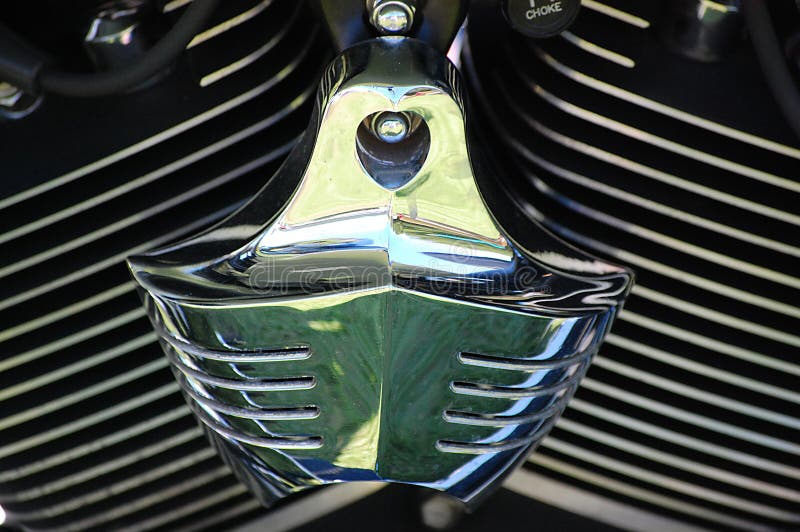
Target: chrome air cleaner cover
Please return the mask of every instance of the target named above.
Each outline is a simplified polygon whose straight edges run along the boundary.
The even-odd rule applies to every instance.
[[[510,216],[511,205],[498,205],[486,186],[494,181],[471,151],[466,130],[466,113],[455,68],[446,58],[422,42],[400,37],[388,37],[357,44],[334,60],[322,82],[311,127],[279,171],[247,205],[214,228],[179,244],[129,259],[130,268],[143,291],[147,309],[189,403],[225,459],[265,503],[301,489],[339,481],[372,480],[409,483],[443,490],[467,502],[475,502],[543,438],[568,402],[629,290],[632,273],[575,250],[526,218]],[[383,154],[370,151],[376,143],[364,136],[366,119],[387,111],[414,117],[418,127],[401,143],[386,145]]]

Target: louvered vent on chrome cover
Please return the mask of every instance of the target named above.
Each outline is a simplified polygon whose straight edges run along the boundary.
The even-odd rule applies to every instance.
[[[492,150],[508,163],[521,206],[555,233],[599,255],[635,268],[638,279],[630,300],[565,415],[526,466],[528,470],[646,510],[711,528],[796,529],[800,526],[800,276],[800,151],[780,118],[746,42],[727,61],[714,65],[693,63],[666,52],[652,24],[664,3],[617,0],[585,1],[577,23],[558,38],[535,42],[513,34],[501,24],[472,23],[464,67],[475,103],[484,107],[481,119]]]
[[[3,163],[0,196],[0,503],[11,521],[36,530],[148,529],[193,530],[230,525],[263,511],[211,449],[181,395],[145,315],[123,258],[190,234],[231,212],[265,183],[307,124],[319,75],[331,52],[321,33],[310,24],[303,3],[292,0],[245,0],[224,3],[206,29],[191,42],[184,61],[157,86],[124,96],[91,100],[46,98],[38,110],[23,120],[1,123]],[[161,2],[168,17],[178,17],[188,1]]]

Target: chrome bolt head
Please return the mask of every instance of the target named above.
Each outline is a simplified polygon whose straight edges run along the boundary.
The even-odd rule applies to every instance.
[[[372,25],[382,33],[390,35],[397,35],[402,34],[409,30],[413,24],[413,17],[414,11],[413,7],[406,2],[393,0],[387,1],[375,0],[371,9],[371,16],[370,18]]]
[[[375,117],[372,127],[375,134],[379,139],[387,143],[392,144],[400,142],[408,136],[409,130],[409,122],[405,115],[401,113],[389,112],[383,112]]]
[[[0,122],[4,119],[18,119],[26,116],[36,109],[41,102],[42,98],[40,94],[36,95],[25,92],[19,88],[7,82],[0,81]]]

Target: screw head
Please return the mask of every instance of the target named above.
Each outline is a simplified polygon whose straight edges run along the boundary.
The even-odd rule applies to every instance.
[[[387,34],[401,34],[407,31],[413,24],[413,9],[403,1],[387,1],[385,2],[377,3],[373,9],[371,20],[373,25],[381,32]]]
[[[374,120],[372,127],[375,134],[380,140],[391,144],[400,142],[407,137],[409,130],[409,123],[407,118],[402,113],[388,112],[382,112]]]

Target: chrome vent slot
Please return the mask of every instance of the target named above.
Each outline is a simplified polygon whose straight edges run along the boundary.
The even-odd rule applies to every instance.
[[[308,360],[312,355],[310,348],[246,351],[222,351],[197,348],[166,333],[162,335],[165,345],[165,351],[174,368],[178,380],[200,420],[213,430],[233,440],[269,449],[316,449],[322,445],[322,437],[318,435],[297,435],[277,434],[270,430],[268,421],[291,421],[316,419],[320,414],[320,407],[314,404],[298,406],[262,406],[248,396],[250,392],[265,393],[298,390],[311,390],[317,387],[317,379],[312,376],[265,377],[248,375],[253,373],[269,375],[276,371],[276,366],[285,362]],[[220,372],[230,376],[219,376]]]
[[[498,384],[481,381],[452,381],[449,388],[453,394],[480,399],[470,402],[470,409],[447,408],[441,414],[447,423],[477,427],[493,427],[498,429],[495,433],[476,441],[462,441],[444,438],[437,441],[437,449],[449,453],[478,454],[495,453],[524,446],[538,441],[548,432],[573,395],[591,360],[594,350],[588,350],[580,353],[545,353],[532,357],[516,357],[464,352],[457,353],[457,360],[462,365],[494,370],[499,374],[518,375],[521,380],[516,384]],[[486,407],[484,411],[478,411],[478,407]],[[505,410],[497,411],[502,406]]]

